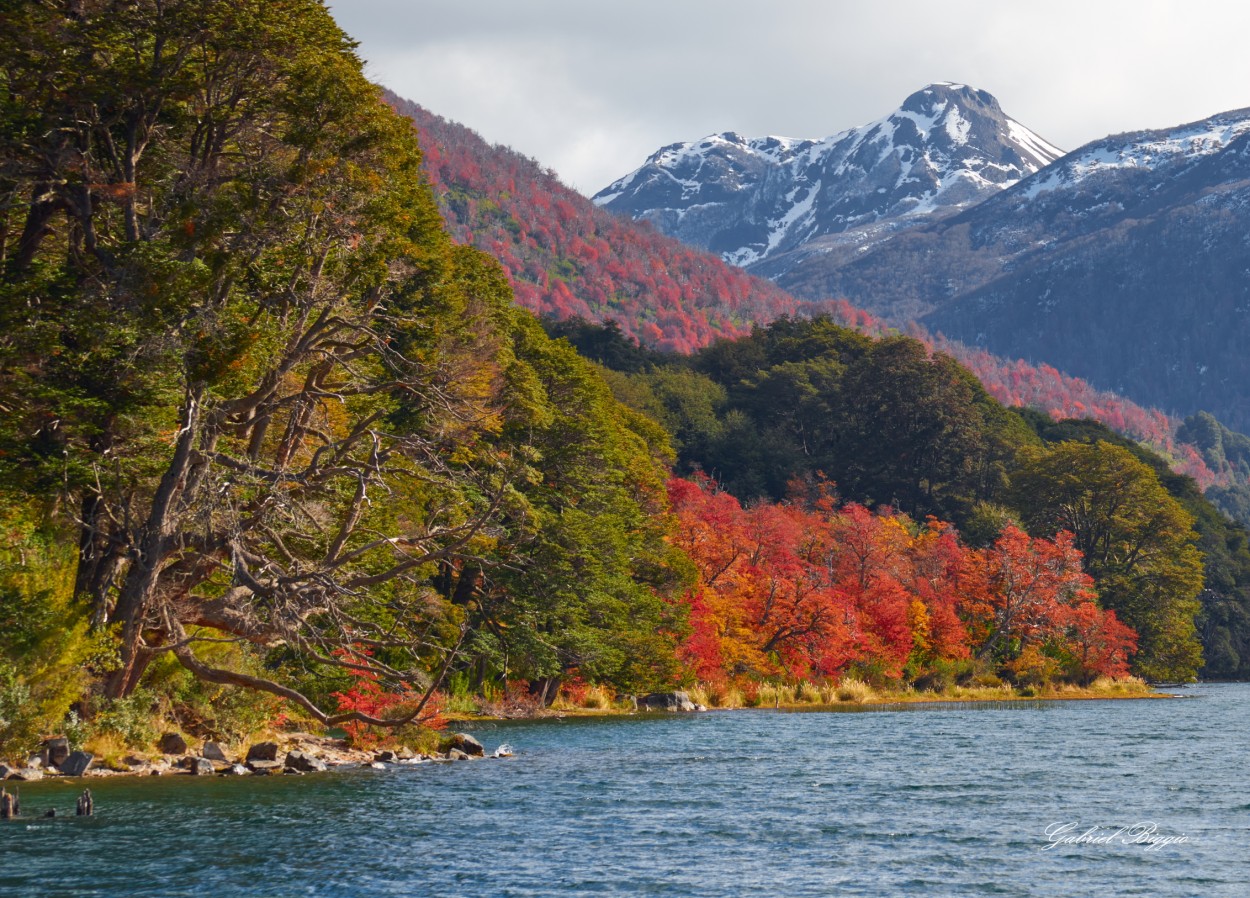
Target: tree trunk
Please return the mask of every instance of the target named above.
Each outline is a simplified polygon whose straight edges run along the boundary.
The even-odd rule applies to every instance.
[[[529,689],[530,694],[536,698],[544,708],[550,706],[555,700],[562,682],[562,677],[557,675],[541,678],[530,682]]]
[[[191,467],[193,445],[198,431],[201,391],[197,389],[188,394],[174,455],[152,500],[151,511],[136,541],[137,548],[112,617],[123,622],[121,641],[121,665],[110,678],[106,694],[113,699],[124,697],[133,691],[147,662],[142,639],[148,615],[159,587],[159,578],[176,522],[175,505],[182,493]]]
[[[49,198],[52,188],[48,182],[37,182],[34,186],[25,224],[12,259],[12,269],[18,273],[24,272],[33,261],[43,240],[50,232],[49,224],[58,206],[56,198]]]

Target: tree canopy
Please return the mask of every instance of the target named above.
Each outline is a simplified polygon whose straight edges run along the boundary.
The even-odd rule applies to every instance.
[[[1031,530],[1043,533],[1070,532],[1085,561],[1085,567],[1098,583],[1102,601],[1138,632],[1142,655],[1137,668],[1151,679],[1188,681],[1195,676],[1202,657],[1194,623],[1203,582],[1203,567],[1192,516],[1163,488],[1154,472],[1127,450],[1103,441],[1091,443],[1068,441],[1029,454],[1013,477],[1012,497]]]
[[[665,679],[680,625],[657,593],[671,584],[661,496],[667,440],[653,424],[617,405],[592,368],[516,309],[497,262],[449,241],[423,175],[416,133],[365,78],[352,44],[316,0],[82,2],[70,4],[7,3],[0,43],[0,261],[1,461],[5,505],[78,546],[72,600],[98,632],[110,634],[116,655],[96,660],[108,697],[129,696],[153,661],[171,656],[202,680],[269,691],[325,723],[418,720],[446,672],[475,664],[492,677],[556,674],[579,665],[628,687]],[[411,704],[385,719],[360,708],[334,709],[332,687],[359,674],[412,694]],[[256,663],[220,662],[222,644],[251,655]],[[534,590],[541,570],[557,588]]]
[[[795,481],[827,476],[842,498],[874,508],[904,512],[918,520],[930,515],[955,524],[966,540],[989,549],[1014,522],[1034,537],[1052,539],[1068,531],[1103,604],[1140,635],[1133,670],[1153,680],[1191,680],[1204,664],[1194,618],[1203,607],[1202,624],[1219,650],[1220,671],[1241,660],[1250,630],[1243,626],[1248,567],[1231,546],[1238,529],[1211,507],[1188,478],[1173,474],[1164,460],[1091,421],[1054,421],[1039,413],[1003,408],[954,360],[908,337],[867,338],[818,317],[809,321],[782,319],[739,340],[717,342],[688,359],[655,357],[612,380],[620,399],[658,412],[678,433],[678,470],[709,473],[724,489],[745,501],[785,501]],[[669,394],[679,372],[686,395],[679,408],[658,398]],[[677,409],[703,409],[699,415],[677,413]]]

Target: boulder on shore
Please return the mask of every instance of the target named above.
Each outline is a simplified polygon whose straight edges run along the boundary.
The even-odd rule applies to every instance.
[[[282,762],[275,760],[268,761],[264,760],[248,760],[245,765],[248,769],[257,774],[263,774],[281,772],[283,766]]]
[[[446,754],[447,759],[453,761],[468,760],[472,759],[472,756],[461,750],[453,747]]]
[[[285,769],[303,772],[317,772],[326,770],[327,766],[325,762],[303,751],[291,751],[286,754]]]
[[[160,739],[158,745],[159,750],[164,754],[169,755],[182,755],[186,753],[188,747],[185,739],[179,733],[166,733]]]
[[[249,749],[246,756],[246,761],[250,763],[254,761],[271,762],[276,761],[279,750],[279,746],[274,742],[263,742],[252,745]]]
[[[212,763],[209,759],[202,757],[190,758],[189,771],[191,775],[206,776],[210,776],[214,774],[215,770]]]
[[[485,755],[484,746],[473,737],[464,733],[456,733],[444,741],[442,747],[443,751],[447,752],[454,749],[461,751],[467,755],[480,757]]]
[[[201,756],[211,761],[222,762],[228,762],[229,760],[219,743],[212,741],[206,741],[203,746]]]
[[[62,775],[73,777],[83,776],[91,768],[95,757],[89,753],[81,751],[74,751],[58,766]]]
[[[44,740],[41,744],[40,750],[43,766],[55,766],[59,768],[69,755],[70,751],[69,743],[67,737],[55,737]]]
[[[652,693],[637,699],[639,710],[681,712],[693,712],[699,709],[693,702],[685,691]]]

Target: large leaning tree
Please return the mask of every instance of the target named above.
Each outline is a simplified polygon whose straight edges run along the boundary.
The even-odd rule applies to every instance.
[[[450,246],[422,175],[413,128],[381,102],[348,41],[318,0],[3,0],[0,9],[0,459],[7,488],[44,499],[78,534],[77,596],[119,647],[105,690],[113,698],[129,695],[154,657],[169,652],[200,678],[281,695],[320,721],[392,724],[418,717],[463,640],[471,603],[451,601],[436,586],[452,571],[479,570],[507,538],[500,521],[526,522],[525,488],[540,479],[537,456],[503,438],[542,420],[542,385],[508,340],[514,310],[473,288],[483,261],[471,250]],[[395,720],[325,708],[281,677],[212,666],[201,649],[219,641],[294,651],[303,663],[364,674],[415,692],[413,705]]]

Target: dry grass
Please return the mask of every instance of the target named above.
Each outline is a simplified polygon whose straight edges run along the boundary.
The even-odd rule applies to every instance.
[[[940,693],[935,693],[934,696],[940,700],[1001,701],[1017,697],[1017,692],[1011,685],[1005,684],[995,686],[991,685],[980,685],[954,686]]]
[[[592,686],[587,691],[581,707],[591,710],[609,710],[615,706],[615,697],[611,690],[601,686]]]
[[[1153,691],[1145,681],[1137,677],[1130,676],[1118,679],[1107,677],[1100,677],[1082,691],[1086,693],[1100,695],[1125,696],[1148,695]]]
[[[586,688],[584,693],[577,699],[570,698],[562,691],[550,706],[552,710],[568,712],[585,710],[594,711],[608,711],[616,708],[616,699],[614,694],[609,688],[597,685]]]
[[[708,683],[700,683],[685,690],[691,701],[697,705],[702,705],[709,708],[732,709],[747,707],[748,703],[743,693],[734,686]]]
[[[796,703],[795,687],[784,684],[765,683],[760,685],[757,694],[755,703],[757,707],[777,707]]]
[[[92,736],[84,745],[84,750],[95,756],[97,765],[116,771],[129,771],[130,767],[123,759],[134,753],[122,736],[113,732],[106,732]]]
[[[843,679],[836,688],[835,693],[838,701],[842,702],[865,703],[878,697],[875,691],[868,683],[852,677]]]
[[[712,707],[709,692],[702,684],[697,684],[686,690],[692,702],[698,705],[700,704],[706,707]]]
[[[827,697],[833,691],[809,681],[799,681],[794,688],[794,697],[796,702],[808,704],[829,704]]]
[[[879,704],[925,702],[997,702],[1034,699],[1127,698],[1153,695],[1148,685],[1136,677],[1117,680],[1101,678],[1089,686],[1057,685],[1044,688],[1035,686],[1018,688],[988,676],[967,685],[954,685],[938,691],[918,690],[908,683],[893,683],[881,688],[854,677],[847,677],[837,684],[801,680],[788,683],[766,682],[746,688],[724,683],[699,683],[684,689],[693,703],[716,709],[769,708],[795,708],[844,704]],[[606,687],[589,687],[575,702],[562,694],[551,707],[553,711],[575,714],[579,712],[610,713],[630,710],[629,701],[621,702]],[[495,716],[526,716],[519,709],[483,702],[482,713]]]
[[[477,715],[480,711],[479,698],[467,695],[451,694],[444,697],[442,705],[442,714],[455,718]]]

